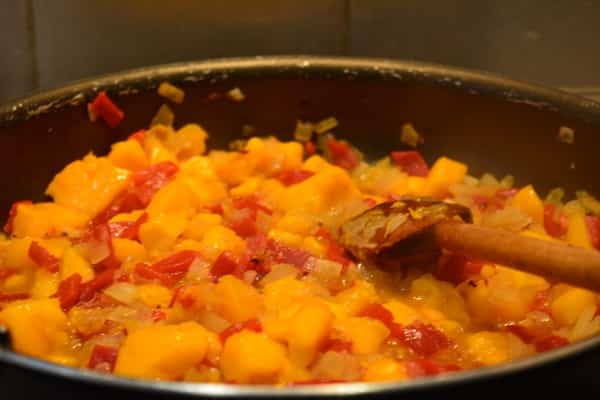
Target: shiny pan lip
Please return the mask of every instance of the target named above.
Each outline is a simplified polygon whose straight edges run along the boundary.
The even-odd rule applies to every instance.
[[[564,113],[589,123],[600,124],[600,104],[578,96],[485,73],[431,64],[380,59],[298,56],[274,56],[266,57],[227,59],[173,64],[138,69],[92,78],[18,100],[0,107],[0,127],[15,124],[42,113],[52,112],[85,102],[100,90],[127,95],[153,88],[165,80],[180,82],[220,81],[233,77],[289,76],[310,78],[402,80],[427,82],[437,86],[448,87],[474,94],[499,97],[510,102],[525,103],[536,108]],[[301,397],[326,396],[330,397],[375,394],[397,394],[469,383],[500,377],[549,364],[594,349],[600,345],[600,335],[556,350],[498,366],[399,383],[356,383],[309,385],[286,387],[187,383],[134,380],[65,367],[21,355],[5,349],[0,349],[0,362],[44,374],[84,383],[163,394],[182,394],[211,397],[269,397],[278,396]]]

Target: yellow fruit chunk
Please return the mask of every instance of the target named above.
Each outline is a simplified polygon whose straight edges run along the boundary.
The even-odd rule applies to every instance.
[[[95,274],[91,265],[74,247],[69,247],[64,252],[61,259],[59,272],[60,274],[60,279],[63,280],[74,274],[78,274],[82,277],[82,281],[86,282],[94,278]]]
[[[306,215],[296,214],[292,212],[284,215],[276,224],[277,229],[283,230],[285,231],[302,235],[306,235],[310,233],[314,225],[310,218]]]
[[[20,204],[17,208],[17,213],[13,221],[13,235],[17,237],[23,237],[27,236],[39,238],[47,236],[58,235],[69,230],[83,227],[89,218],[83,213],[62,206],[54,203],[38,203],[36,204]]]
[[[114,143],[108,156],[109,160],[114,166],[132,171],[136,171],[142,169],[147,168],[150,164],[145,152],[140,143],[137,140],[132,139]]]
[[[166,309],[169,305],[173,296],[172,291],[165,287],[157,284],[143,284],[138,286],[138,296],[142,302],[151,307],[155,307],[159,306]]]
[[[340,292],[335,296],[336,302],[342,306],[346,314],[351,316],[356,315],[367,306],[379,302],[379,298],[374,286],[370,283],[364,280],[357,280],[354,285]]]
[[[368,382],[391,381],[400,381],[408,379],[405,367],[401,363],[389,358],[385,358],[374,361],[368,364],[364,373],[363,379]]]
[[[42,299],[40,300],[32,300],[20,301],[9,304],[0,312],[0,323],[5,324],[11,333],[15,350],[26,355],[48,359],[52,352],[65,345],[67,341],[67,318],[61,309],[57,299]]]
[[[181,104],[184,100],[185,92],[181,89],[167,82],[162,82],[158,88],[158,94],[176,103]]]
[[[382,305],[391,312],[394,318],[394,322],[406,325],[410,324],[419,318],[419,313],[413,308],[409,306],[403,302],[399,300],[392,300]]]
[[[245,249],[245,241],[241,238],[232,230],[220,225],[212,227],[205,232],[201,242],[203,249],[202,254],[208,261],[215,261],[220,254],[224,251],[229,251],[236,255],[241,255]]]
[[[194,195],[187,185],[181,179],[177,178],[160,189],[153,197],[147,208],[148,215],[152,219],[164,214],[176,215],[188,218],[195,213]]]
[[[113,238],[112,241],[115,257],[122,263],[128,261],[135,260],[137,261],[144,260],[147,256],[146,248],[141,244],[135,240],[119,238]]]
[[[371,318],[351,317],[339,322],[336,326],[341,332],[343,336],[350,340],[352,344],[352,349],[353,353],[362,355],[373,354],[378,352],[382,344],[389,335],[390,331],[382,322]]]
[[[324,288],[314,282],[300,281],[291,276],[266,284],[263,289],[264,303],[267,310],[276,312],[298,303],[307,298],[316,296],[323,292]]]
[[[186,124],[176,132],[169,144],[172,151],[176,154],[179,159],[183,160],[188,159],[193,156],[201,155],[205,152],[206,148],[205,142],[208,137],[208,135],[204,129],[198,124]]]
[[[509,360],[510,357],[509,346],[506,336],[502,333],[481,331],[477,333],[471,334],[466,337],[466,354],[475,362],[486,366],[498,364]]]
[[[186,225],[186,219],[180,216],[174,215],[160,215],[139,226],[139,235],[140,241],[149,252],[164,252],[169,250],[174,246],[176,239],[184,232]]]
[[[303,241],[303,237],[297,234],[291,233],[276,229],[271,229],[268,233],[269,238],[282,243],[288,246],[293,247],[302,247]]]
[[[156,125],[151,130],[146,132],[144,143],[144,150],[151,164],[159,163],[165,161],[169,161],[177,163],[177,158],[166,146],[159,138],[161,136],[166,136],[165,132],[172,134],[172,128],[161,125]]]
[[[569,288],[555,299],[551,302],[551,311],[552,315],[557,322],[562,325],[569,326],[574,324],[585,309],[596,305],[596,297],[594,293],[590,291],[578,288]]]
[[[528,185],[521,189],[512,199],[510,204],[529,216],[536,222],[543,225],[544,211],[544,206],[542,201],[534,189],[532,185]]]
[[[445,157],[439,157],[433,165],[426,179],[426,182],[422,192],[426,195],[437,197],[444,197],[448,192],[450,186],[463,181],[467,171],[467,166],[464,164]]]
[[[91,217],[102,211],[125,186],[130,171],[115,167],[106,157],[96,157],[91,153],[80,160],[72,162],[56,175],[45,192],[51,196],[57,204],[79,211]]]
[[[115,374],[132,377],[171,380],[181,378],[186,370],[202,361],[206,354],[208,345],[207,332],[202,326],[195,322],[185,322],[179,325],[161,326],[154,326],[137,329],[128,335],[119,352],[115,368]]]
[[[37,268],[36,264],[31,260],[28,254],[32,239],[28,237],[23,238],[15,238],[11,240],[4,250],[3,255],[3,265],[7,266],[7,267],[21,271],[31,270]]]
[[[198,213],[189,221],[183,234],[183,237],[186,238],[196,240],[201,240],[206,232],[211,228],[220,224],[221,226],[222,218],[219,214],[205,213]]]
[[[589,231],[587,225],[585,221],[585,214],[576,212],[568,215],[568,228],[566,236],[566,239],[570,244],[586,248],[592,248],[590,236]]]
[[[34,299],[40,299],[49,298],[57,292],[59,282],[58,277],[53,273],[41,268],[35,269],[34,278],[34,283],[31,289],[31,297]]]
[[[407,179],[407,184],[406,193],[414,195],[418,195],[422,194],[425,188],[427,180],[425,178],[417,176],[409,176]]]
[[[284,347],[278,343],[260,334],[244,330],[229,337],[225,343],[221,357],[220,366],[226,380],[242,384],[257,384],[274,383],[278,381],[278,376],[286,369],[287,360]]]
[[[327,338],[331,329],[334,318],[333,314],[326,305],[318,301],[308,301],[302,306],[290,321],[287,339],[290,354],[290,358],[294,364],[305,367],[309,365],[314,359],[320,348]]]
[[[215,297],[215,308],[223,317],[232,323],[239,322],[258,317],[259,313],[263,310],[263,304],[262,297],[254,287],[230,275],[227,275],[220,278],[214,289]]]
[[[272,176],[282,171],[301,168],[303,155],[303,149],[301,144],[297,142],[281,142],[274,138],[267,138],[265,139],[253,137],[247,143],[245,148],[246,152],[245,156],[251,166],[256,173],[264,174],[266,176]]]

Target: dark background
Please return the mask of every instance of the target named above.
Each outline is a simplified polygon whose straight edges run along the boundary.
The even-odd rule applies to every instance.
[[[591,0],[519,1],[513,0],[227,0],[0,0],[0,102],[67,82],[103,73],[153,64],[218,57],[278,54],[315,54],[388,57],[426,61],[491,71],[600,98],[600,2]]]

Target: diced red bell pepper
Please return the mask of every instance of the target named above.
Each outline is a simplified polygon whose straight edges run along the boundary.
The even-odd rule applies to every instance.
[[[135,140],[143,146],[145,139],[146,131],[145,129],[141,129],[131,134],[128,138],[128,140]]]
[[[397,324],[391,328],[391,336],[398,338],[403,343],[410,348],[416,353],[421,356],[430,356],[447,347],[451,344],[445,334],[430,324],[425,324],[419,321],[417,321],[404,327]]]
[[[301,249],[289,247],[279,242],[272,240],[268,240],[267,245],[267,250],[273,262],[291,264],[301,269],[305,269],[307,263],[312,256],[311,254]]]
[[[263,328],[259,320],[255,319],[252,319],[236,323],[223,330],[219,335],[221,342],[224,343],[230,336],[243,330],[248,330],[256,332],[262,332]]]
[[[427,376],[437,375],[441,373],[444,373],[463,370],[462,368],[455,364],[442,364],[434,360],[426,359],[419,359],[415,360],[410,360],[405,363],[407,374],[410,378],[415,378]]]
[[[363,199],[364,203],[370,208],[372,208],[376,206],[377,204],[376,200],[372,198],[368,198],[368,197]]]
[[[175,176],[178,171],[178,166],[172,162],[168,161],[164,161],[153,165],[145,169],[134,172],[131,177],[128,187],[115,197],[109,206],[97,215],[92,221],[92,225],[102,224],[107,222],[114,216],[120,213],[130,212],[139,209],[145,208],[150,202],[155,193],[170,181]]]
[[[210,271],[212,275],[218,279],[219,278],[224,275],[231,274],[238,268],[238,261],[234,255],[229,251],[223,251],[219,256],[212,266]]]
[[[379,320],[385,325],[389,328],[394,324],[394,318],[392,313],[387,309],[383,305],[375,303],[376,304],[371,304],[367,306],[357,315],[361,317],[366,317]]]
[[[217,204],[207,208],[208,211],[212,213],[221,215],[221,217],[224,213],[224,210],[221,204]]]
[[[316,148],[315,144],[311,141],[307,141],[309,142],[306,142],[304,147],[305,149],[306,154],[309,156],[316,154]]]
[[[167,317],[165,312],[159,309],[153,309],[151,315],[151,319],[155,322],[162,321],[160,320],[165,320],[166,318]]]
[[[23,292],[9,293],[4,293],[0,292],[0,302],[7,302],[21,300],[28,299],[32,296],[28,293]]]
[[[243,209],[235,212],[233,215],[231,213],[228,217],[228,221],[227,225],[238,235],[242,237],[247,237],[255,235],[258,233],[258,228],[256,222],[256,213],[248,209]]]
[[[343,353],[352,353],[352,344],[351,342],[339,339],[331,339],[326,342],[322,351],[324,352],[331,351]]]
[[[537,352],[544,352],[568,345],[569,341],[565,338],[560,336],[555,335],[551,335],[538,339],[536,339],[533,343],[535,346]]]
[[[28,252],[29,258],[37,265],[44,268],[53,273],[58,272],[59,268],[60,260],[43,247],[37,242],[33,241],[30,245]]]
[[[107,268],[117,268],[120,264],[114,255],[114,249],[112,243],[111,231],[108,224],[103,223],[96,225],[91,225],[85,235],[82,239],[80,244],[92,264],[101,266]]]
[[[21,205],[29,205],[33,204],[32,201],[28,200],[21,200],[23,201],[18,201],[12,204],[11,208],[10,209],[8,219],[3,229],[8,234],[12,234],[13,230],[13,223],[18,211],[18,207]]]
[[[600,216],[586,216],[585,218],[592,245],[597,249],[600,250]]]
[[[264,214],[272,215],[273,211],[268,207],[264,205],[256,195],[250,195],[248,196],[233,198],[232,203],[233,207],[239,209],[248,209],[256,213],[261,210]]]
[[[316,236],[320,238],[325,242],[326,246],[326,256],[329,260],[334,261],[340,263],[344,267],[343,270],[345,271],[351,262],[351,261],[347,254],[346,250],[333,239],[327,230],[321,228],[317,231]]]
[[[532,302],[529,307],[530,311],[535,311],[548,312],[549,306],[549,294],[550,296],[549,290],[541,290],[536,293]]]
[[[544,208],[544,227],[547,234],[553,237],[559,238],[565,235],[567,231],[568,227],[568,221],[566,216],[553,204],[547,204]]]
[[[115,275],[115,269],[109,268],[99,273],[90,281],[83,284],[83,288],[80,297],[80,301],[88,301],[92,299],[96,293],[97,293],[111,285],[114,281]]]
[[[519,189],[517,188],[508,188],[506,189],[498,189],[496,193],[496,197],[499,197],[505,200],[507,200],[513,197],[518,193]]]
[[[183,250],[159,261],[149,266],[149,265],[142,263],[137,264],[134,268],[134,273],[141,278],[148,280],[157,280],[167,286],[171,286],[184,277],[191,265],[200,255],[198,252],[190,250]]]
[[[140,226],[145,223],[148,219],[148,213],[144,213],[135,221],[123,221],[113,222],[108,224],[110,231],[112,237],[117,238],[122,238],[134,240],[138,239],[138,234]]]
[[[101,345],[95,345],[92,350],[88,364],[88,368],[100,372],[111,373],[114,369],[118,354],[118,348]]]
[[[278,174],[276,178],[285,186],[289,186],[297,184],[313,176],[315,172],[299,169],[294,170],[287,170],[282,172]]]
[[[453,254],[448,257],[441,259],[439,264],[434,274],[436,278],[442,280],[450,282],[456,285],[465,281],[479,274],[485,263],[472,260],[460,254]]]
[[[326,142],[326,146],[329,154],[331,163],[338,166],[348,170],[351,170],[358,166],[360,160],[357,154],[351,147],[349,144],[332,138],[328,138]]]
[[[79,302],[83,288],[82,279],[81,275],[76,273],[61,281],[58,287],[57,296],[59,300],[61,307],[64,311],[67,311],[77,304]]]
[[[89,108],[95,116],[102,118],[106,122],[109,127],[113,128],[117,126],[124,118],[124,114],[122,110],[117,107],[114,103],[107,95],[105,91],[101,91],[91,103],[90,102]]]
[[[390,153],[390,156],[396,165],[410,176],[414,176],[425,177],[428,175],[429,171],[427,164],[418,151],[395,151]]]

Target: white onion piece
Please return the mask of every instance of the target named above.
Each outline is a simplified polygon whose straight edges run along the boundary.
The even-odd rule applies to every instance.
[[[299,271],[298,268],[293,265],[289,264],[273,264],[270,271],[261,279],[260,284],[264,286],[265,285],[287,277],[297,277]]]
[[[214,312],[206,310],[201,310],[196,319],[201,324],[207,329],[216,333],[220,333],[230,325],[230,322],[223,318],[218,314]]]
[[[129,305],[133,303],[137,300],[138,294],[138,290],[136,286],[132,284],[123,282],[118,282],[113,284],[104,290],[105,294],[122,303]]]

